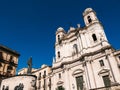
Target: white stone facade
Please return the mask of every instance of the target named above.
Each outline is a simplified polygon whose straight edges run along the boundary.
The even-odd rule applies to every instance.
[[[22,76],[23,75],[19,76],[16,76],[12,77],[2,80],[0,90],[36,90],[36,77],[32,75],[30,76],[26,75]]]
[[[110,46],[112,45],[109,44],[105,34],[104,29],[102,25],[97,18],[95,11],[90,8],[88,8],[83,12],[83,16],[84,20],[86,26],[83,28],[79,27],[77,28],[73,28],[71,27],[67,34],[64,29],[61,27],[56,31],[56,35],[55,52],[55,58],[53,61],[52,71],[53,70],[51,77],[52,75],[52,89],[50,90],[64,90],[62,89],[69,90],[91,90],[102,89],[106,87],[109,88],[110,88],[111,86],[112,90],[115,90],[115,88],[119,88],[120,80],[120,60],[119,54],[120,56],[120,51],[117,51]]]

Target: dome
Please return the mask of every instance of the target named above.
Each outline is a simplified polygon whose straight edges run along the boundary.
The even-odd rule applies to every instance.
[[[40,67],[43,68],[47,66],[48,65],[44,64]]]
[[[65,33],[64,29],[61,27],[59,27],[56,32],[57,35],[59,32],[61,32]]]
[[[60,27],[56,30],[59,31],[63,31],[65,30],[61,27]]]
[[[94,10],[91,8],[86,8],[84,12],[89,12]]]

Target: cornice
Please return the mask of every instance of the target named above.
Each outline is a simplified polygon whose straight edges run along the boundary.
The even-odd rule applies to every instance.
[[[107,49],[111,49],[113,47],[109,46],[105,46],[107,47],[104,47],[96,51],[88,53],[82,54],[81,56],[74,60],[66,62],[60,62],[62,63],[58,66],[54,67],[52,67],[53,71],[55,69],[61,68],[62,65],[65,65],[70,64],[85,58],[85,57],[92,56],[101,52]]]
[[[11,53],[19,57],[20,55],[18,52],[7,47],[2,45],[0,45],[0,49],[7,52]]]

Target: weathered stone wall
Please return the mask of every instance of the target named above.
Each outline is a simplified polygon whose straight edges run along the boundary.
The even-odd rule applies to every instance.
[[[1,85],[0,90],[35,90],[36,82],[36,77],[32,75],[27,76],[29,75],[22,75],[20,76],[16,76],[2,80],[2,81]]]

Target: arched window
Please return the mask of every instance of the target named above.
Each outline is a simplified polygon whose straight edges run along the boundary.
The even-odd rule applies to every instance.
[[[46,71],[44,71],[44,79],[46,76]]]
[[[61,73],[59,73],[59,79],[61,79]]]
[[[58,43],[60,44],[61,43],[60,36],[59,34],[58,36]]]
[[[58,58],[60,58],[60,52],[58,50]]]
[[[92,21],[92,20],[90,16],[87,17],[89,23],[93,22]]]
[[[73,47],[75,53],[78,53],[78,48],[77,44],[74,44]]]
[[[95,34],[93,34],[92,37],[94,41],[97,41],[97,38]]]
[[[39,73],[38,80],[42,79],[41,78],[41,73]]]

